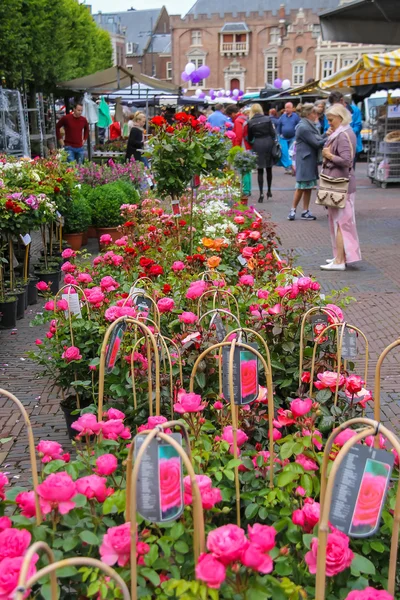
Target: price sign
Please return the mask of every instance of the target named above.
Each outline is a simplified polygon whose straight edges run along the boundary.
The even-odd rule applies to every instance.
[[[341,355],[343,359],[351,359],[356,358],[358,353],[357,348],[357,332],[351,328],[345,327],[343,334],[342,343],[342,351]]]
[[[258,398],[259,393],[258,370],[258,358],[252,351],[239,347],[235,347],[232,374],[233,380],[234,402],[237,405],[243,405],[251,403]],[[223,393],[226,399],[230,399],[230,370],[229,366],[230,358],[230,347],[224,346],[222,356]],[[257,349],[257,344],[246,344],[256,349]]]
[[[106,363],[106,373],[110,374],[114,367],[119,354],[120,348],[122,342],[123,336],[127,328],[127,323],[124,321],[120,321],[113,330],[107,347],[105,365]]]
[[[222,342],[225,338],[227,333],[221,317],[219,313],[215,313],[210,323],[210,327],[215,324],[216,332],[216,337],[218,341],[218,342]]]
[[[77,318],[82,318],[81,308],[80,304],[79,295],[76,293],[72,294],[62,294],[62,299],[66,301],[68,304],[68,310],[64,312],[67,319],[68,317],[68,312],[69,312],[73,315],[77,315]]]
[[[183,475],[181,458],[176,450],[169,444],[161,440],[153,439],[146,450],[140,464],[137,483],[137,509],[140,515],[146,520],[157,523],[161,523],[176,520],[182,513],[184,508],[183,495]],[[137,455],[147,435],[138,435],[135,439],[135,462],[137,459]],[[173,433],[169,435],[182,446],[182,438],[180,433]]]
[[[31,237],[29,233],[28,233],[24,235],[20,234],[21,241],[22,241],[25,246],[27,246],[32,242]]]
[[[320,335],[328,326],[328,316],[325,314],[315,314],[317,315],[312,315],[311,320],[313,331],[313,341],[315,342]],[[328,334],[324,335],[320,338],[319,345],[321,348],[325,348],[328,344],[329,340]]]

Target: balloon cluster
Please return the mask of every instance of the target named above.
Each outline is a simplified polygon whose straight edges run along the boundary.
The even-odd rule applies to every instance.
[[[195,65],[189,61],[181,75],[182,80],[186,82],[190,81],[194,84],[198,84],[202,80],[210,76],[210,68],[204,64],[196,70]],[[196,97],[200,99],[204,99],[211,102],[217,98],[231,98],[236,101],[241,99],[244,94],[243,90],[235,89],[233,91],[227,90],[214,91],[212,88],[207,96],[201,89],[197,89],[195,93]]]
[[[291,83],[289,79],[284,79],[283,82],[280,78],[276,78],[274,82],[274,87],[278,89],[286,90],[290,88],[291,87]]]

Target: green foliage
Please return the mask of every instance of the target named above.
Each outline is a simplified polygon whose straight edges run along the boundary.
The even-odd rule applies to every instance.
[[[93,224],[98,227],[116,227],[124,222],[120,209],[121,205],[131,202],[132,198],[127,195],[126,191],[121,187],[121,183],[113,182],[93,189],[89,197],[92,205],[93,217]]]
[[[99,28],[93,20],[87,7],[73,0],[60,0],[56,2],[52,0],[3,0],[0,4],[0,18],[2,42],[0,48],[0,74],[5,78],[7,87],[19,87],[23,79],[26,85],[33,84],[37,89],[52,91],[57,82],[89,74],[109,67],[112,63],[112,48],[109,34]]]
[[[92,211],[88,199],[84,196],[80,194],[75,194],[71,201],[68,203],[67,208],[64,214],[64,231],[66,234],[83,232],[90,226],[92,219]]]

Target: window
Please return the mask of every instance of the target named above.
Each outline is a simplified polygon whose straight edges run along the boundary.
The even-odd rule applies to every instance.
[[[107,21],[109,24],[113,24],[114,22],[114,18],[112,17],[108,17]]]
[[[199,30],[192,30],[191,35],[191,44],[195,46],[201,46],[202,42],[201,37],[201,31]]]
[[[355,59],[350,57],[351,58],[343,58],[341,62],[341,68],[347,67],[351,65],[355,62]]]
[[[204,58],[193,57],[189,57],[189,61],[191,62],[195,65],[196,69],[196,70],[200,67],[204,65]],[[196,84],[192,83],[189,85],[193,88],[194,87],[202,87],[204,84],[204,80],[202,80]]]
[[[320,36],[321,32],[321,28],[319,24],[313,24],[312,27],[312,36],[313,38],[317,38]]]
[[[156,77],[156,66],[154,63],[152,66],[152,72],[151,76],[154,77]]]
[[[270,28],[270,44],[277,44],[279,43],[280,35],[280,28],[278,27],[274,27]]]
[[[322,74],[323,78],[326,78],[332,75],[334,71],[334,61],[329,59],[323,61],[322,70]]]
[[[292,70],[292,82],[294,86],[303,85],[305,81],[305,64],[294,64]]]
[[[128,55],[133,53],[133,43],[129,42],[126,45],[126,52]]]
[[[170,61],[168,62],[166,62],[166,78],[167,80],[171,80],[172,78],[172,62]]]
[[[273,83],[278,76],[278,71],[277,64],[278,60],[276,55],[266,55],[266,63],[265,61],[266,67],[266,84],[270,84],[273,85]]]

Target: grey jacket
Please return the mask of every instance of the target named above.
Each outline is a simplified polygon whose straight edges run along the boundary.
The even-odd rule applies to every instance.
[[[296,181],[300,182],[305,181],[310,181],[318,178],[318,161],[319,151],[324,145],[326,137],[320,134],[317,126],[313,124],[309,119],[302,118],[296,129]]]
[[[349,127],[346,131],[346,133],[342,132],[336,137],[330,145],[327,140],[326,145],[330,150],[333,155],[332,161],[324,161],[323,166],[323,170],[324,174],[334,177],[349,177],[349,182],[348,193],[350,194],[356,192],[356,180],[353,165],[357,142],[356,137],[352,129]]]

